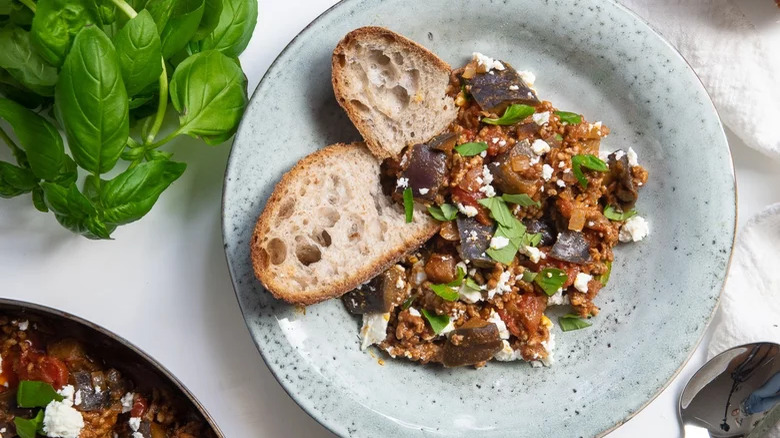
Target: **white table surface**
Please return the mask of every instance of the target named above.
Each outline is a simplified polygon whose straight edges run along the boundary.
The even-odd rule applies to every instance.
[[[198,397],[228,437],[327,437],[334,436],[303,412],[288,396],[272,376],[249,337],[231,285],[222,246],[220,215],[222,180],[229,146],[211,147],[188,138],[178,138],[170,148],[178,159],[188,163],[187,171],[162,197],[150,214],[141,221],[117,230],[114,241],[96,242],[74,236],[57,225],[53,216],[36,212],[27,197],[0,201],[0,296],[36,302],[71,312],[101,325],[136,344],[169,368]],[[241,59],[252,91],[273,59],[303,27],[336,1],[332,0],[298,0],[293,8],[290,2],[260,1],[260,15],[255,35]],[[780,161],[759,154],[727,131],[734,158],[739,189],[739,225],[770,203],[780,202]],[[612,438],[677,437],[676,399],[684,384],[705,359],[706,336],[688,364],[663,393],[636,416],[608,436]],[[757,16],[766,8],[756,3],[748,12]],[[773,32],[774,47],[780,46],[780,32]],[[0,148],[0,159],[10,159],[7,150]]]

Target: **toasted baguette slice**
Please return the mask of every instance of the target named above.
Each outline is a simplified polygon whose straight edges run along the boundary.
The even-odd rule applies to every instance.
[[[406,224],[404,210],[383,193],[380,184],[380,162],[368,151],[363,143],[330,145],[302,159],[278,183],[256,225],[251,243],[251,255],[256,276],[275,297],[292,303],[308,305],[344,294],[377,275],[408,253],[416,249],[438,231],[439,225],[419,205],[415,206],[414,221]]]
[[[397,157],[405,146],[426,141],[445,130],[456,117],[457,109],[452,98],[446,94],[451,69],[448,64],[420,45],[387,29],[379,27],[361,27],[347,34],[335,48],[332,58],[332,80],[335,96],[363,137],[372,153],[379,158]]]

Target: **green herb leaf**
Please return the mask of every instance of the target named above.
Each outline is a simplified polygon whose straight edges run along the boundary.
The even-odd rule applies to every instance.
[[[440,297],[447,301],[457,301],[459,297],[459,293],[458,290],[452,287],[445,284],[431,284],[430,287],[433,292]]]
[[[35,187],[32,191],[32,201],[35,208],[39,211],[45,213],[49,211],[45,203],[44,198],[43,190],[39,187]]]
[[[45,407],[53,400],[62,401],[64,398],[56,392],[52,385],[48,383],[40,381],[31,381],[23,380],[19,382],[17,393],[17,405],[22,408],[28,408]]]
[[[411,187],[407,187],[403,193],[403,200],[405,213],[405,217],[406,223],[410,223],[413,221],[414,205],[413,195]]]
[[[534,201],[529,195],[525,194],[508,194],[504,193],[501,197],[504,201],[522,206],[532,206],[541,207],[541,203],[538,201]]]
[[[71,44],[79,31],[91,24],[99,24],[101,20],[93,3],[89,0],[39,0],[36,4],[36,12],[33,19],[31,29],[31,36],[37,52],[50,64],[54,66],[60,66],[71,48]]]
[[[231,137],[236,130],[248,101],[246,90],[247,80],[239,65],[231,59],[217,51],[209,50],[191,56],[179,65],[171,78],[170,91],[171,100],[175,109],[180,113],[180,125],[178,132],[194,136],[200,136],[207,144],[217,144]]]
[[[534,234],[527,233],[525,237],[525,245],[523,246],[531,246],[535,247],[538,246],[541,241],[542,237],[542,233],[532,233]]]
[[[467,288],[472,290],[475,291],[481,291],[481,286],[475,282],[475,280],[469,277],[470,278],[466,278],[465,283],[464,283]]]
[[[465,277],[465,272],[462,267],[457,267],[457,273],[456,278],[452,281],[446,284],[447,286],[454,287],[460,287]]]
[[[162,72],[161,55],[161,41],[155,23],[149,11],[141,10],[137,16],[128,21],[116,35],[114,42],[123,79],[129,96],[134,96],[149,85],[157,81]],[[146,102],[135,102],[134,106],[139,106]]]
[[[14,419],[14,423],[16,430],[16,434],[21,438],[36,438],[38,430],[42,428],[44,415],[44,411],[40,410],[34,418],[28,420],[17,416]]]
[[[106,35],[97,26],[90,26],[81,30],[74,40],[73,45],[65,60],[55,91],[55,107],[58,119],[62,121],[73,157],[79,166],[92,173],[104,173],[112,169],[119,158],[126,143],[129,133],[128,98],[113,45]]]
[[[54,96],[54,86],[57,81],[57,69],[46,62],[33,47],[31,42],[30,33],[19,27],[13,26],[6,26],[0,30],[0,47],[4,47],[0,52],[0,66],[21,84],[38,94],[45,96]]]
[[[558,115],[561,121],[572,125],[581,123],[582,119],[580,115],[576,113],[569,112],[563,111],[555,111],[555,114]]]
[[[469,156],[475,156],[488,149],[487,143],[483,142],[470,142],[455,146],[455,149],[460,155],[468,157]]]
[[[572,169],[575,176],[583,188],[587,188],[588,182],[582,171],[582,167],[595,171],[604,172],[608,171],[608,167],[606,163],[593,155],[588,154],[584,155],[576,155],[572,157]]]
[[[592,324],[582,319],[578,315],[572,314],[567,314],[559,318],[559,324],[563,332],[566,332],[586,328],[591,326]]]
[[[96,208],[90,200],[80,192],[74,182],[67,188],[55,183],[42,182],[41,187],[44,192],[44,200],[48,208],[53,211],[58,222],[67,229],[91,239],[108,239],[116,226],[106,224],[98,217]]]
[[[522,275],[522,280],[529,283],[533,282],[535,278],[536,278],[538,274],[530,271],[529,270],[525,270]]]
[[[11,198],[31,191],[37,187],[38,181],[30,170],[19,167],[9,163],[0,161],[0,197],[5,198]]]
[[[177,0],[156,0],[152,1],[146,1],[144,7],[151,14],[159,33],[162,33],[166,26],[170,18],[177,3]]]
[[[19,141],[20,145],[25,151],[28,162],[33,174],[40,179],[53,180],[58,176],[65,162],[64,143],[59,133],[52,123],[37,114],[10,100],[0,98],[0,117],[11,125]]]
[[[205,7],[202,19],[195,34],[192,39],[196,41],[200,40],[206,37],[215,30],[219,22],[223,7],[223,0],[205,0]]]
[[[634,209],[624,212],[618,212],[615,208],[610,205],[605,207],[603,212],[604,216],[611,220],[618,221],[623,221],[628,219],[636,215],[637,211]]]
[[[200,42],[200,50],[217,50],[230,57],[238,57],[248,45],[257,22],[258,10],[257,0],[223,0],[223,6],[216,29]]]
[[[204,0],[178,0],[175,5],[168,21],[160,34],[162,55],[166,60],[184,48],[195,35],[197,31],[205,10],[205,5]]]
[[[558,141],[562,141],[563,139],[562,135],[561,135],[557,133],[554,136]]]
[[[601,282],[602,286],[606,286],[609,280],[611,273],[612,266],[612,262],[611,261],[607,261],[606,263],[607,267],[607,271],[604,273],[598,276],[597,279]]]
[[[481,121],[488,124],[497,125],[512,125],[521,121],[535,112],[535,108],[534,107],[522,104],[512,104],[507,108],[502,116],[498,119],[492,118],[483,118]]]
[[[415,296],[410,296],[403,302],[402,306],[402,310],[405,310],[409,308],[413,303],[415,299]]]
[[[537,274],[533,281],[549,296],[554,295],[563,285],[567,280],[568,277],[564,271],[556,268],[545,268]]]
[[[508,207],[502,198],[496,197],[478,199],[479,204],[487,208],[490,212],[492,218],[505,227],[512,227],[517,220]]]
[[[445,315],[437,315],[422,308],[421,312],[426,319],[429,323],[435,334],[439,334],[446,328],[450,321],[449,316]]]
[[[493,237],[505,237],[509,239],[508,244],[502,248],[499,249],[489,248],[485,251],[488,256],[497,261],[506,265],[511,264],[519,248],[520,240],[523,236],[517,237],[517,229],[505,227],[503,225],[499,225]]]
[[[432,217],[439,221],[445,222],[450,221],[455,219],[458,211],[456,207],[450,204],[445,203],[440,206],[434,205],[427,208]]]

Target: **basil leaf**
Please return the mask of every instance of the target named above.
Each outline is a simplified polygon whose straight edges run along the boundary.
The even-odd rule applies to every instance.
[[[483,118],[481,121],[488,124],[497,125],[512,125],[521,121],[535,112],[535,108],[534,107],[522,104],[512,104],[507,108],[502,116],[498,119],[492,118]]]
[[[501,198],[505,201],[511,203],[516,204],[522,206],[532,206],[541,207],[541,203],[538,201],[534,201],[529,195],[525,194],[502,194]]]
[[[506,265],[510,265],[519,249],[519,244],[517,230],[499,225],[493,237],[505,237],[509,239],[508,244],[502,248],[499,249],[489,248],[485,251],[488,256],[497,261]],[[520,234],[520,239],[523,237]]]
[[[473,290],[474,291],[481,291],[481,286],[475,282],[476,281],[471,278],[470,277],[465,279],[465,286],[469,289]]]
[[[0,30],[0,47],[4,48],[0,52],[0,66],[19,82],[29,89],[40,95],[47,96],[54,96],[54,86],[57,81],[57,69],[46,62],[33,48],[29,32],[21,28],[13,26],[8,26]]]
[[[416,296],[410,296],[403,302],[402,306],[402,310],[405,310],[409,308],[413,304],[415,297]]]
[[[618,212],[615,208],[610,205],[605,207],[603,212],[604,216],[611,220],[618,221],[623,221],[628,219],[636,215],[637,211],[634,209],[624,212]]]
[[[45,203],[44,198],[43,190],[39,187],[35,187],[32,191],[32,201],[35,208],[39,211],[45,213],[49,211]]]
[[[534,282],[549,296],[554,295],[563,285],[567,280],[567,276],[565,272],[556,268],[545,268],[534,278]]]
[[[447,301],[457,301],[459,297],[459,293],[458,290],[446,284],[431,284],[430,287],[433,292],[440,297]]]
[[[14,419],[14,423],[16,430],[16,434],[21,438],[36,438],[38,430],[42,428],[44,415],[44,411],[40,410],[34,418],[28,420],[17,416]]]
[[[561,121],[570,124],[577,124],[581,123],[582,119],[580,115],[576,113],[563,111],[555,111],[554,113],[559,116]]]
[[[177,4],[177,0],[150,0],[145,4],[144,9],[148,10],[153,19],[158,30],[158,33],[161,34],[165,28]]]
[[[21,27],[29,28],[30,24],[31,25],[34,14],[29,8],[18,1],[8,1],[11,2],[10,9],[8,18],[10,22]]]
[[[525,245],[523,246],[532,246],[534,247],[538,246],[541,241],[542,237],[542,234],[540,233],[529,234],[527,233],[524,240]]]
[[[487,143],[483,142],[472,142],[459,145],[454,148],[460,155],[465,156],[475,156],[488,149]]]
[[[490,212],[492,218],[505,227],[512,227],[517,220],[508,207],[502,198],[496,197],[478,199],[479,204],[487,208]]]
[[[62,121],[73,157],[79,166],[92,173],[104,173],[112,169],[120,156],[129,134],[128,98],[121,74],[118,59],[111,41],[98,27],[90,26],[80,31],[74,40],[72,49],[67,55],[55,91],[55,107],[58,117]]]
[[[421,312],[426,319],[429,323],[435,334],[440,334],[449,324],[450,320],[449,316],[445,315],[437,315],[422,308]]]
[[[598,276],[597,279],[601,282],[602,286],[606,286],[609,280],[611,273],[612,266],[612,262],[611,261],[607,261],[606,263],[607,267],[607,271],[604,273]]]
[[[134,96],[146,87],[156,81],[162,72],[161,55],[161,41],[155,23],[149,11],[141,10],[137,16],[129,20],[121,29],[114,39],[119,65],[127,92],[128,96]],[[146,102],[135,102],[134,107],[139,106]]]
[[[209,35],[213,31],[215,30],[219,22],[223,7],[223,4],[222,0],[205,0],[204,11],[202,19],[195,34],[192,39],[195,41],[201,40]]]
[[[559,317],[559,323],[563,332],[566,332],[586,328],[591,326],[592,324],[582,319],[578,315],[570,314]]]
[[[17,102],[29,109],[35,109],[48,103],[49,100],[29,90],[15,79],[4,69],[0,66],[0,94]]]
[[[17,393],[17,405],[22,408],[27,408],[46,407],[52,400],[61,401],[64,399],[61,395],[57,393],[51,384],[40,381],[31,381],[23,380],[19,382]]]
[[[149,212],[163,191],[184,172],[187,165],[162,159],[160,160],[148,161],[128,169],[104,184],[100,193],[100,202],[103,208],[102,213],[103,220],[108,224],[120,225],[129,223],[139,219]]]
[[[178,0],[175,5],[168,21],[160,34],[160,38],[162,47],[162,55],[166,60],[184,48],[193,37],[197,31],[203,15],[205,7],[204,0]]]
[[[432,217],[439,221],[444,222],[450,221],[455,219],[458,211],[456,207],[450,204],[445,203],[440,206],[434,205],[428,207],[428,210]]]
[[[21,147],[25,150],[27,159],[34,175],[40,179],[53,180],[58,176],[65,162],[64,144],[59,133],[52,123],[37,114],[10,100],[0,98],[0,117],[11,125],[19,141]]]
[[[203,51],[212,49],[217,50],[230,57],[238,57],[247,46],[252,35],[257,21],[258,11],[257,0],[223,0],[223,7],[216,28],[200,42],[200,50]]]
[[[84,28],[91,24],[99,24],[101,20],[91,0],[39,0],[36,5],[36,12],[32,22],[31,31],[32,42],[40,55],[50,64],[54,66],[62,65],[76,35]]]
[[[602,172],[608,171],[608,167],[606,163],[593,155],[588,154],[584,155],[574,155],[572,158],[572,171],[582,187],[587,189],[588,182],[582,171],[582,167],[585,167],[591,170]]]
[[[558,140],[558,141],[562,141],[563,140],[563,136],[557,133],[554,136],[554,138]]]
[[[91,201],[77,189],[76,185],[72,184],[67,188],[54,183],[42,182],[41,186],[44,192],[44,199],[47,207],[53,211],[58,222],[67,229],[91,239],[108,239],[116,226],[105,224],[97,215],[97,210]]]
[[[9,163],[0,161],[0,197],[5,198],[11,198],[31,191],[37,187],[38,179],[34,176],[30,170],[19,167]]]
[[[246,90],[247,80],[240,67],[231,59],[217,51],[209,50],[194,55],[188,58],[178,66],[171,79],[170,94],[173,105],[180,114],[180,126],[178,131],[192,136],[200,136],[207,144],[217,144],[231,137],[236,130],[248,101]]]
[[[534,281],[538,274],[530,271],[529,270],[525,270],[522,275],[522,280],[530,283]]]

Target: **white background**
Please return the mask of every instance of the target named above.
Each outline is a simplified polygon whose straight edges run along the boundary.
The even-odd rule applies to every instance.
[[[36,302],[69,311],[101,325],[130,340],[160,361],[186,384],[211,413],[227,437],[328,437],[333,436],[303,412],[287,395],[271,375],[249,337],[233,292],[223,252],[220,224],[220,206],[223,174],[230,146],[212,147],[188,138],[179,138],[167,149],[175,152],[175,159],[188,163],[188,170],[162,197],[151,213],[141,221],[117,230],[114,241],[96,242],[77,237],[62,229],[52,216],[35,211],[28,197],[0,201],[0,296]],[[253,39],[241,59],[252,91],[273,59],[302,28],[336,1],[332,0],[296,0],[294,8],[291,1],[261,1],[258,24]],[[780,201],[780,162],[753,151],[728,131],[738,178],[740,225],[765,206]],[[701,346],[683,371],[655,401],[608,437],[612,438],[677,436],[676,399],[685,382],[705,360]],[[748,12],[753,16],[774,12],[772,0],[750,1]],[[768,37],[780,48],[780,28]],[[0,159],[11,159],[6,150],[0,150]]]

